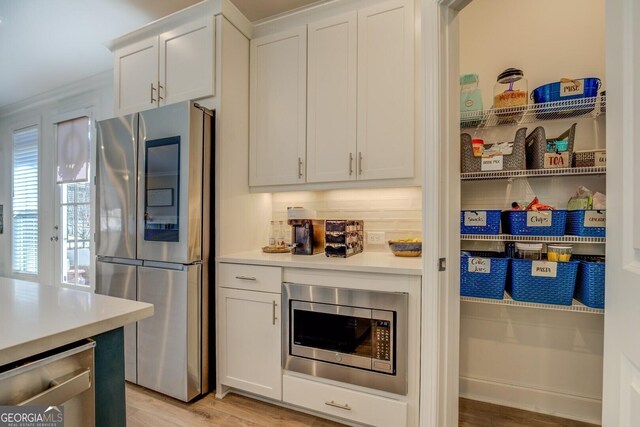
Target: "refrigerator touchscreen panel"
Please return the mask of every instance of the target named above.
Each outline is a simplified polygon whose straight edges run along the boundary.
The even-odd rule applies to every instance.
[[[145,141],[145,184],[144,237],[145,241],[174,242],[179,242],[179,197],[180,175],[180,136]]]

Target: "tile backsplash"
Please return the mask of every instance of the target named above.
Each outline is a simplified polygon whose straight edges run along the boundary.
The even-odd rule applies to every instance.
[[[374,189],[317,191],[281,193],[272,193],[272,219],[278,221],[287,219],[287,207],[295,206],[315,210],[317,219],[356,219],[363,220],[365,232],[374,231],[380,231],[385,232],[385,240],[414,237],[421,237],[422,231],[421,188],[415,187],[407,188],[392,188]],[[365,233],[365,251],[388,251],[387,244],[379,245],[369,245]]]

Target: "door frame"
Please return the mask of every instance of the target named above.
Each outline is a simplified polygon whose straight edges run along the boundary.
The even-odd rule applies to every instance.
[[[54,278],[53,282],[55,286],[83,289],[73,285],[62,283],[60,267],[62,252],[62,238],[60,202],[61,202],[61,189],[55,178],[57,159],[58,142],[56,129],[58,123],[84,116],[90,119],[89,178],[91,191],[90,202],[90,234],[91,238],[90,245],[91,262],[90,285],[87,291],[95,292],[95,272],[96,268],[95,257],[95,229],[96,219],[95,200],[96,194],[95,183],[96,161],[96,108],[91,105],[86,107],[74,109],[54,114],[49,122],[51,135],[52,158],[50,172],[52,189],[50,202],[53,210],[53,214],[50,223],[49,230],[53,230],[54,225],[60,227],[57,231],[59,240],[53,243],[57,245],[49,250],[52,252],[50,270]]]
[[[425,427],[458,426],[459,368],[459,329],[460,325],[459,266],[457,261],[460,249],[459,211],[460,205],[459,119],[458,96],[458,54],[459,50],[457,13],[472,0],[421,0],[422,38],[424,116],[423,163],[424,167],[423,188],[423,232],[424,236],[422,297],[420,425]]]

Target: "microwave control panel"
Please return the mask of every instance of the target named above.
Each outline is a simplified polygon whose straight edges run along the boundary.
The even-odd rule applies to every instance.
[[[391,361],[392,349],[391,322],[387,320],[373,320],[373,359],[379,361]],[[391,364],[389,364],[389,369],[391,368]],[[380,369],[385,371],[388,369]]]

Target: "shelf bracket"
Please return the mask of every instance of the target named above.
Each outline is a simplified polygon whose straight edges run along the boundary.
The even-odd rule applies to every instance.
[[[446,258],[439,258],[438,270],[439,272],[443,272],[446,271]]]

